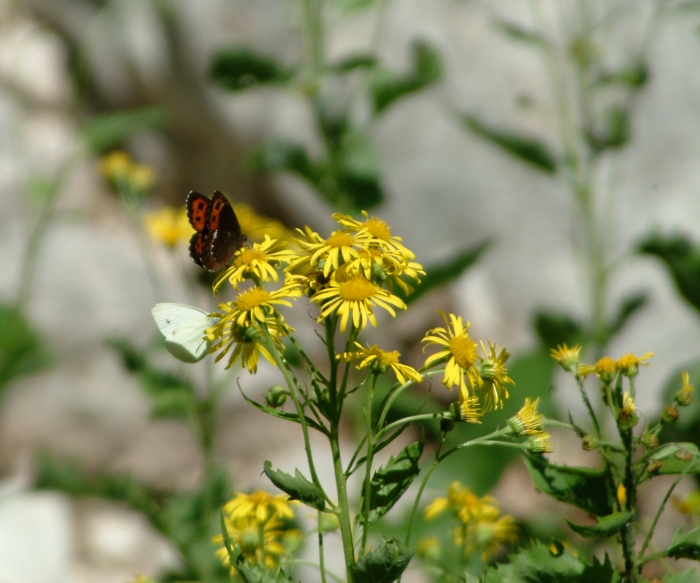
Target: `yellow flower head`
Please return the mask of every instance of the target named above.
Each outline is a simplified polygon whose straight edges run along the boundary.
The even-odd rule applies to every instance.
[[[232,318],[233,311],[230,305],[223,304],[219,306],[222,312],[217,314],[220,319],[217,324],[206,331],[207,337],[212,343],[209,353],[219,352],[216,358],[216,363],[222,359],[232,350],[226,368],[230,368],[240,360],[241,366],[245,366],[251,374],[256,374],[259,357],[261,355],[272,364],[276,363],[263,342],[264,336],[258,322],[254,322],[247,326],[238,326]],[[264,322],[277,349],[283,352],[284,348],[281,338],[294,330],[281,320],[281,326],[275,317],[269,317]]]
[[[578,375],[584,377],[592,373],[594,373],[604,384],[609,384],[614,380],[618,370],[618,365],[616,361],[611,358],[606,356],[598,360],[595,365],[580,364],[578,368]]]
[[[280,222],[265,216],[256,214],[252,208],[244,204],[235,204],[233,207],[241,229],[241,232],[247,236],[249,241],[254,241],[261,242],[268,237],[274,240],[278,240],[291,241],[292,236],[289,230]]]
[[[346,362],[357,360],[362,360],[357,366],[358,369],[362,368],[369,367],[379,373],[386,373],[389,368],[393,370],[400,384],[405,384],[409,381],[416,382],[422,382],[422,375],[415,368],[399,363],[400,353],[397,351],[388,352],[381,349],[375,344],[370,347],[365,347],[356,341],[355,343],[360,350],[353,352],[347,352],[337,357]]]
[[[527,442],[530,451],[534,453],[552,453],[554,450],[554,446],[552,442],[551,435],[545,431],[538,432],[540,433],[531,434]]]
[[[366,218],[364,221],[358,221],[350,216],[337,213],[333,215],[333,218],[338,221],[340,225],[354,231],[359,235],[368,235],[370,238],[369,243],[373,246],[398,252],[409,261],[415,259],[415,255],[403,245],[401,237],[392,236],[391,231],[391,227],[383,220],[373,216],[369,217],[367,211],[362,211],[362,215]]]
[[[489,516],[485,516],[481,519],[476,521],[474,525],[470,528],[474,541],[467,545],[467,552],[473,552],[474,550],[483,549],[481,555],[482,561],[487,561],[496,557],[502,553],[508,544],[514,543],[517,539],[517,526],[513,517],[509,515],[505,515],[497,518]]]
[[[543,416],[537,412],[537,407],[539,398],[532,402],[528,396],[523,406],[517,414],[509,420],[509,424],[513,431],[517,435],[536,435],[542,432],[543,424]]]
[[[352,233],[345,230],[336,231],[325,240],[317,233],[312,230],[307,226],[303,231],[298,228],[301,238],[294,239],[295,244],[301,249],[302,254],[288,266],[290,270],[307,266],[312,270],[320,269],[327,278],[332,271],[336,270],[342,265],[348,263],[359,257],[359,250],[367,247],[370,239],[369,234]]]
[[[578,374],[579,354],[582,347],[578,344],[570,348],[566,344],[562,344],[555,349],[551,349],[551,357],[565,370],[576,376]]]
[[[692,490],[684,499],[673,495],[672,500],[673,504],[677,511],[683,514],[694,516],[700,516],[700,490]]]
[[[682,386],[680,390],[676,393],[675,398],[675,402],[680,406],[689,406],[692,402],[692,397],[691,393],[693,392],[694,388],[692,384],[690,384],[688,371],[683,371],[681,374],[682,382]]]
[[[473,390],[478,390],[483,398],[485,412],[494,408],[502,408],[509,395],[505,385],[514,383],[512,379],[508,377],[505,363],[511,355],[504,349],[498,352],[498,346],[488,341],[488,352],[482,341],[480,345],[483,356],[479,356],[476,364],[468,370],[469,379]]]
[[[453,386],[459,386],[461,394],[471,392],[467,386],[465,379],[470,372],[470,377],[479,373],[473,368],[478,361],[477,344],[469,337],[468,330],[470,326],[469,322],[463,323],[463,319],[450,313],[449,322],[444,312],[439,311],[446,324],[446,328],[438,327],[428,331],[422,341],[426,346],[435,345],[444,347],[444,349],[428,357],[425,363],[426,368],[438,363],[446,361],[445,375],[442,382],[450,391]]]
[[[622,405],[619,411],[619,421],[622,426],[629,428],[635,426],[638,420],[636,413],[636,408],[633,400],[628,391],[624,391]]]
[[[385,285],[391,291],[394,285],[398,285],[407,296],[414,292],[414,288],[407,282],[420,283],[420,275],[425,275],[425,271],[419,263],[407,260],[403,255],[393,249],[363,248],[358,251],[358,257],[347,264],[348,273],[360,272],[368,279],[380,285]]]
[[[245,519],[253,517],[260,523],[264,523],[270,518],[274,516],[284,519],[292,519],[294,516],[293,505],[297,505],[300,503],[293,501],[289,501],[289,497],[285,494],[274,495],[262,490],[258,490],[250,494],[238,493],[223,506],[223,510],[232,520]]]
[[[298,282],[287,280],[283,286],[277,290],[268,291],[261,287],[253,287],[238,293],[235,300],[224,304],[220,304],[220,309],[225,312],[224,321],[230,321],[239,327],[246,327],[255,322],[265,322],[267,318],[276,313],[275,306],[280,305],[291,307],[290,299],[295,299],[301,295]]]
[[[460,389],[459,407],[460,419],[465,422],[474,423],[481,423],[481,418],[483,415],[483,408],[480,406],[478,397],[474,395],[469,395],[467,392]]]
[[[617,499],[621,509],[626,508],[627,500],[627,491],[623,483],[621,481],[618,486],[617,493]]]
[[[617,363],[617,367],[621,374],[630,378],[635,377],[638,373],[638,367],[641,365],[650,365],[647,360],[654,356],[654,353],[649,352],[640,357],[638,357],[633,354],[627,354],[618,359]]]
[[[155,176],[152,168],[148,166],[136,163],[131,158],[126,152],[120,151],[114,151],[103,158],[100,163],[100,170],[104,177],[118,189],[125,188],[131,189],[137,192],[144,192],[150,190],[153,186],[155,182]]]
[[[397,316],[393,308],[406,309],[406,306],[402,300],[376,285],[360,274],[349,276],[342,271],[334,274],[327,286],[316,293],[311,299],[320,305],[321,313],[318,321],[320,321],[332,315],[340,315],[340,332],[344,333],[350,318],[355,329],[360,330],[364,329],[369,321],[376,327],[377,323],[373,310],[373,306],[377,306],[387,310],[393,317]]]
[[[164,207],[158,210],[147,213],[144,217],[144,222],[146,230],[153,239],[171,248],[176,246],[179,242],[187,242],[195,231],[191,226],[187,217],[187,212],[184,206],[177,209],[173,207]]]
[[[288,244],[284,241],[273,240],[266,234],[262,243],[254,243],[251,247],[245,246],[236,252],[231,266],[226,269],[217,277],[213,287],[215,293],[227,278],[235,289],[239,289],[239,284],[248,279],[253,279],[259,286],[261,282],[271,281],[278,282],[277,268],[283,263],[290,263],[296,256],[292,250],[283,249]]]

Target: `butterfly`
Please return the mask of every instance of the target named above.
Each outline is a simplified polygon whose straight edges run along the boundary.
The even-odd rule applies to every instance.
[[[195,307],[174,303],[158,303],[152,310],[153,317],[158,327],[165,338],[166,349],[176,358],[184,362],[190,363],[197,362],[205,357],[212,343],[205,336],[205,331],[217,323],[220,319],[209,316],[208,312]]]
[[[188,194],[186,202],[187,214],[190,223],[197,232],[191,238],[189,247],[190,255],[198,265],[210,271],[215,271],[226,265],[235,252],[243,247],[247,239],[241,231],[240,225],[233,209],[226,197],[220,191],[215,191],[211,199],[199,193],[193,191]]]

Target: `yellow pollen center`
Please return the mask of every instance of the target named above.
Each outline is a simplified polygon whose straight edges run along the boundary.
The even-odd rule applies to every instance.
[[[240,294],[236,301],[236,307],[242,311],[249,311],[269,301],[270,297],[269,293],[263,289],[259,288],[253,288]]]
[[[263,251],[259,249],[253,249],[245,248],[239,255],[236,259],[234,263],[236,267],[240,267],[244,265],[251,265],[255,261],[267,261],[267,254]]]
[[[456,336],[450,340],[450,350],[454,357],[456,362],[461,368],[465,370],[472,366],[477,361],[477,355],[476,344],[468,338],[461,336]]]
[[[354,236],[349,233],[343,232],[342,231],[334,233],[327,239],[326,244],[332,247],[350,247],[355,244],[355,240]]]
[[[398,351],[394,351],[388,352],[383,350],[375,344],[370,348],[370,352],[377,357],[377,360],[384,366],[391,366],[395,365],[399,363],[400,354]]]
[[[390,240],[391,236],[391,232],[390,227],[383,220],[373,217],[366,221],[363,226],[368,229],[369,233],[374,237],[378,239],[385,240]]]
[[[363,278],[357,277],[341,284],[339,291],[339,294],[342,299],[346,301],[363,301],[375,295],[375,286],[369,281]]]

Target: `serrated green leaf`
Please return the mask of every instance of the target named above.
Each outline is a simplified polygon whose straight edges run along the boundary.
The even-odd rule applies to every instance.
[[[412,47],[412,57],[413,71],[407,75],[399,75],[383,70],[375,71],[370,85],[376,113],[381,113],[391,104],[401,97],[419,90],[439,80],[443,74],[443,70],[441,58],[437,50],[425,41],[416,41]]]
[[[579,525],[572,522],[565,518],[570,527],[578,534],[586,538],[598,538],[611,536],[617,532],[634,518],[634,513],[630,512],[619,512],[603,517],[598,517],[596,526],[589,526]]]
[[[402,299],[408,305],[416,301],[421,297],[437,287],[444,285],[454,280],[459,277],[470,267],[476,263],[484,252],[489,248],[491,241],[487,240],[476,245],[469,249],[463,250],[454,255],[443,263],[430,266],[425,269],[426,275],[421,278],[421,283],[415,286],[415,291],[410,295],[406,296],[400,288],[394,289],[394,293]]]
[[[356,583],[393,583],[406,569],[413,555],[414,551],[395,538],[386,538],[383,543],[357,561],[353,570],[353,578]]]
[[[320,511],[324,511],[326,504],[322,493],[317,486],[308,480],[296,468],[294,477],[281,471],[272,470],[271,463],[267,459],[264,463],[264,472],[274,485],[289,495],[292,500],[299,500],[307,505]]]
[[[551,464],[542,456],[537,456],[529,453],[524,455],[525,464],[535,487],[542,492],[551,496],[557,500],[576,506],[596,516],[607,516],[613,513],[615,498],[608,476],[604,472],[591,469],[578,467],[558,466]]]
[[[0,395],[7,384],[16,377],[36,372],[47,366],[50,361],[48,353],[39,336],[19,309],[13,306],[0,303]]]
[[[234,49],[224,50],[216,53],[212,59],[209,74],[212,81],[222,87],[234,91],[238,91],[262,84],[276,84],[286,83],[292,76],[291,72],[270,58],[255,53],[248,48],[242,47]]]
[[[518,25],[499,19],[494,22],[496,28],[512,39],[521,42],[527,43],[540,48],[546,48],[549,44],[545,37],[538,33],[526,29]]]
[[[557,171],[557,159],[539,139],[520,132],[491,126],[483,122],[473,115],[465,114],[460,117],[465,126],[477,135],[483,138],[521,160],[530,164],[541,170],[552,174]]]
[[[370,507],[369,522],[371,525],[388,512],[406,491],[420,471],[418,463],[423,451],[424,439],[406,447],[395,457],[391,457],[385,466],[379,468],[371,478],[369,509]],[[364,509],[364,495],[358,506]]]
[[[573,346],[577,343],[582,341],[584,337],[584,332],[583,325],[573,317],[563,312],[547,311],[540,311],[535,313],[534,320],[534,327],[537,334],[545,347],[551,349],[563,344]]]
[[[666,551],[667,556],[671,556],[677,558],[684,558],[696,560],[700,559],[700,526],[683,534],[681,527],[676,533],[670,545]]]
[[[83,136],[89,148],[96,152],[100,152],[120,145],[131,136],[142,131],[161,128],[166,124],[167,118],[163,109],[158,106],[148,106],[140,108],[116,111],[99,115],[92,118],[82,127]]]
[[[694,245],[687,236],[679,234],[668,236],[657,234],[651,236],[638,247],[639,253],[656,256],[663,261],[669,270],[679,292],[696,310],[700,310],[700,248]]]

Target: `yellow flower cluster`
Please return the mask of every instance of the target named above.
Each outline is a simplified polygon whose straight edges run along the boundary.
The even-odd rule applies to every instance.
[[[630,378],[634,378],[638,373],[638,367],[641,365],[649,366],[648,360],[655,355],[649,352],[640,357],[630,353],[623,356],[617,361],[609,357],[605,356],[599,359],[595,365],[585,364],[578,364],[577,375],[583,377],[593,373],[606,385],[612,383],[616,377],[618,372],[624,376]]]
[[[127,152],[119,150],[110,153],[103,158],[100,163],[100,170],[105,179],[118,189],[123,188],[127,188],[140,193],[146,192],[152,188],[155,182],[155,174],[151,167],[134,162]]]
[[[424,510],[426,520],[431,520],[444,512],[449,511],[460,525],[452,531],[453,538],[456,545],[464,549],[466,554],[481,553],[481,558],[485,561],[496,556],[502,551],[506,544],[514,542],[517,538],[517,529],[513,517],[506,515],[500,516],[500,512],[494,498],[490,496],[478,497],[468,488],[464,487],[458,482],[454,482],[447,488],[447,497],[437,497]]]
[[[289,502],[287,494],[273,495],[263,491],[257,491],[250,494],[238,493],[223,506],[224,522],[228,539],[233,547],[239,547],[246,564],[264,566],[270,569],[275,568],[279,563],[280,559],[296,546],[300,540],[300,534],[296,529],[290,528],[290,522],[294,517],[293,502]],[[223,534],[213,537],[212,542],[221,546],[216,552],[225,566],[230,565],[228,552]],[[236,569],[231,565],[231,573],[235,575]]]
[[[442,350],[429,356],[424,364],[426,368],[441,363],[446,362],[443,384],[451,390],[453,386],[458,386],[460,391],[459,396],[463,419],[474,421],[473,417],[475,397],[483,400],[482,412],[495,408],[502,408],[509,395],[506,384],[515,384],[507,374],[506,362],[510,355],[504,348],[499,351],[498,346],[488,341],[488,350],[482,341],[478,346],[469,335],[470,322],[463,322],[462,318],[451,314],[447,317],[444,312],[440,311],[447,327],[437,327],[427,332],[423,340],[426,346],[435,345],[441,346]]]
[[[190,224],[187,216],[187,212],[185,207],[176,208],[167,206],[160,209],[147,213],[144,217],[144,223],[146,230],[154,240],[171,248],[175,247],[179,243],[188,242],[195,231]]]

